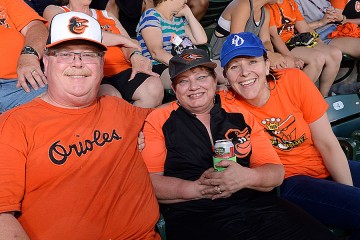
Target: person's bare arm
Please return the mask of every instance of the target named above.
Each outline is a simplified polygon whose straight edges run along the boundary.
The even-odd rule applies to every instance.
[[[180,179],[175,177],[163,176],[163,173],[150,173],[150,177],[155,190],[156,195],[159,202],[166,204],[182,202],[193,200],[196,200],[204,198],[210,198],[217,193],[216,189],[212,186],[201,185],[199,181],[192,181]],[[202,191],[206,190],[208,189],[209,194],[203,194]]]
[[[185,7],[175,15],[178,17],[184,16],[188,22],[190,24],[185,26],[185,32],[188,37],[189,37],[193,44],[197,45],[204,44],[207,42],[207,36],[204,29],[203,28],[199,22],[195,17],[188,6],[186,4]]]
[[[269,25],[270,19],[270,14],[268,9],[264,7],[265,12],[265,16],[263,25],[262,26],[259,33],[259,37],[262,41],[264,46],[267,51],[268,57],[270,61],[271,67],[274,69],[279,69],[288,67],[286,59],[279,53],[276,53],[271,42],[270,35]]]
[[[310,124],[309,124],[313,141],[316,147],[319,151],[322,157],[326,167],[330,173],[331,177],[337,182],[348,185],[353,186],[353,184],[347,159],[341,147],[332,130],[326,112],[321,118]]]
[[[151,55],[153,59],[166,65],[168,65],[170,60],[172,57],[172,55],[166,51],[163,47],[163,38],[161,29],[157,27],[147,27],[143,29],[142,28],[141,33],[143,38]]]
[[[5,213],[0,213],[0,239],[13,240],[26,240],[30,239],[21,225],[18,220],[14,217],[14,213],[12,212],[3,212]]]
[[[52,19],[56,14],[62,13],[66,12],[63,9],[58,6],[54,5],[49,5],[44,9],[43,16],[44,18],[48,20],[49,25],[50,27],[50,23]]]
[[[230,33],[235,33],[244,32],[246,24],[250,16],[250,5],[249,1],[244,0],[246,1],[237,1],[230,3],[232,6],[230,17],[231,18]]]
[[[273,43],[273,45],[278,52],[284,55],[290,56],[294,56],[292,54],[287,47],[279,35],[277,31],[277,30],[276,26],[270,26],[269,30],[272,43]]]

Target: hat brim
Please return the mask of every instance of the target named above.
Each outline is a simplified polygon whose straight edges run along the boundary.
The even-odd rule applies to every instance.
[[[258,47],[246,47],[242,48],[237,48],[229,52],[224,56],[222,57],[221,62],[221,67],[223,67],[230,61],[234,58],[237,57],[241,56],[254,57],[258,57],[262,56],[267,53],[266,52],[265,50]]]
[[[91,40],[87,38],[70,38],[62,40],[49,44],[46,45],[46,48],[50,48],[62,43],[71,41],[78,40],[86,41],[92,43],[93,43],[99,47],[102,51],[107,51],[107,47],[101,43],[100,42]]]
[[[193,68],[203,66],[203,67],[207,67],[213,69],[215,69],[217,66],[217,64],[213,62],[206,62],[204,63],[198,63],[190,66],[190,65],[186,68],[185,68],[181,71],[179,71],[176,75],[171,78],[171,81],[173,81],[176,77],[185,72]]]

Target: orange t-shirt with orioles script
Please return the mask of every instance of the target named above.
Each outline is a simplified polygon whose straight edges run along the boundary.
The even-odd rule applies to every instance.
[[[31,239],[49,239],[53,240],[76,239],[96,240],[101,239],[161,239],[154,229],[159,216],[159,208],[149,175],[137,145],[138,134],[150,109],[138,108],[117,97],[106,96],[98,99],[90,106],[79,109],[68,109],[56,107],[45,102],[39,98],[4,113],[0,117],[0,212],[14,211],[21,213],[17,219]]]

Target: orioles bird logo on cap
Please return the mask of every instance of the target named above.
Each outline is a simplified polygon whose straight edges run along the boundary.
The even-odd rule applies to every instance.
[[[82,19],[78,17],[72,17],[69,21],[69,26],[68,24],[69,31],[75,34],[83,34],[85,31],[86,27],[88,27],[89,26],[85,24],[89,22],[89,21],[85,19]]]
[[[203,57],[202,55],[192,54],[186,54],[182,56],[183,59],[187,61],[190,61],[203,58]]]

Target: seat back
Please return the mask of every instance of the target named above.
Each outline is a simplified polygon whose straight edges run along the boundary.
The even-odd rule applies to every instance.
[[[337,76],[337,79],[333,82],[335,83],[333,84],[338,83],[348,78],[358,63],[358,59],[352,57],[352,56],[345,54],[344,53],[342,59],[341,63],[340,68],[344,69],[348,69],[347,70],[344,75],[340,76]]]
[[[352,133],[357,130],[360,130],[360,94],[350,94],[346,95],[337,95],[325,98],[329,106],[327,112],[332,128],[334,132],[337,137],[346,137],[351,138]]]
[[[226,7],[232,0],[209,0],[209,6],[205,14],[201,20],[200,19],[200,24],[205,28],[210,25],[214,23],[217,23],[217,21],[221,15],[223,11]]]

